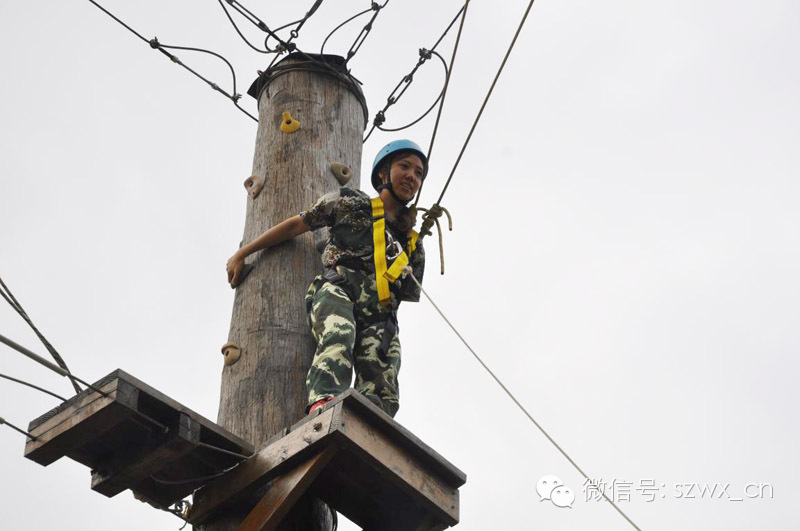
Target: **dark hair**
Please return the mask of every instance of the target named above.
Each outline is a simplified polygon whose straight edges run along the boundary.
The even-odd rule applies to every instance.
[[[396,219],[390,219],[387,217],[390,227],[402,234],[407,234],[414,227],[416,220],[411,208],[407,206],[403,206],[400,211]]]

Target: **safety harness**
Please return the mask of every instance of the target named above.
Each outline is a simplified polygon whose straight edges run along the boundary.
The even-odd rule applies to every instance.
[[[381,304],[386,305],[391,303],[389,283],[394,283],[401,276],[404,269],[409,263],[408,255],[401,249],[391,266],[387,268],[386,243],[386,226],[384,204],[380,197],[371,198],[373,226],[373,240],[375,275],[379,300]],[[415,250],[419,235],[416,231],[410,230],[409,253]]]

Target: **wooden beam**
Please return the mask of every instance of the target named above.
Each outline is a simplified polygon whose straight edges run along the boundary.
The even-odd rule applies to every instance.
[[[239,527],[239,531],[274,531],[280,523],[336,453],[338,449],[333,446],[329,446],[297,466],[292,470],[276,479],[269,488],[266,494],[251,511]]]
[[[429,514],[415,529],[414,531],[442,531],[450,526],[441,522],[433,515]]]
[[[197,446],[200,440],[201,426],[185,413],[181,413],[178,426],[165,435],[153,438],[153,442],[136,451],[125,455],[116,463],[112,463],[101,469],[92,471],[92,489],[107,496],[112,497],[128,488],[134,488],[136,484],[161,470],[167,465],[192,452]]]
[[[195,493],[193,506],[188,518],[193,526],[203,523],[225,506],[263,486],[298,459],[324,444],[323,439],[328,436],[336,408],[329,408],[321,414],[308,420],[284,437],[275,441],[228,473],[210,483]]]

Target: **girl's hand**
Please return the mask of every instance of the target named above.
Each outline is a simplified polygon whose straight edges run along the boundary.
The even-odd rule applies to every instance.
[[[231,286],[235,287],[238,283],[240,274],[244,265],[244,258],[239,255],[239,253],[235,253],[227,262],[226,266],[227,276],[228,281]]]

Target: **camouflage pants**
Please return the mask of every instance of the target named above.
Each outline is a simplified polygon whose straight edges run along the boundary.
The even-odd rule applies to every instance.
[[[391,321],[391,313],[379,306],[374,277],[339,267],[339,272],[345,273],[339,282],[334,283],[318,276],[311,285],[306,296],[306,301],[312,333],[317,342],[317,348],[306,379],[308,406],[322,399],[338,396],[350,387],[352,376],[355,371],[355,389],[393,417],[399,408],[398,374],[400,367],[400,344],[396,328]],[[391,335],[385,336],[387,326]]]

